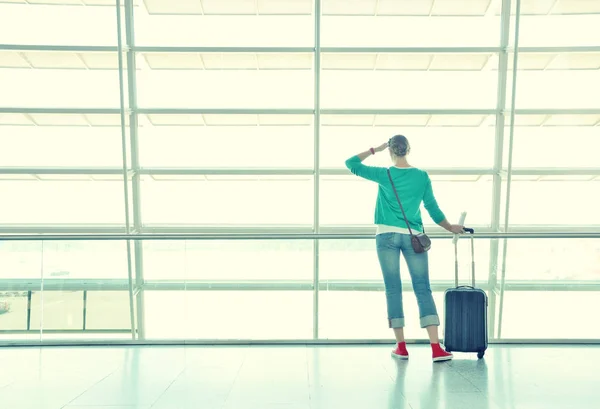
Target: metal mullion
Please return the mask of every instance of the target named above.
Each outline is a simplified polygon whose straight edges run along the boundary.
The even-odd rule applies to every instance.
[[[321,339],[317,340],[300,338],[301,339],[272,339],[268,340],[252,339],[194,339],[190,340],[170,339],[135,341],[118,339],[104,340],[84,340],[80,341],[54,340],[43,341],[43,345],[52,346],[66,346],[70,347],[77,346],[163,346],[168,345],[179,346],[183,345],[206,346],[261,346],[298,345],[302,346],[311,345],[388,345],[392,343],[389,338],[383,339]],[[491,340],[489,344],[500,345],[525,344],[534,345],[547,345],[552,344],[557,345],[595,345],[600,344],[600,340],[586,338],[578,339],[526,338],[524,339],[517,339]],[[1,346],[40,346],[39,341],[0,341]],[[424,339],[406,339],[407,344],[425,344],[431,341]],[[110,333],[120,333],[124,331],[116,329],[106,331]],[[15,330],[14,333],[24,333]]]
[[[420,53],[428,54],[455,53],[496,53],[500,51],[500,47],[322,47],[321,50],[324,53],[398,53],[396,54],[405,53],[409,54]]]
[[[512,175],[522,175],[526,176],[528,175],[551,176],[587,176],[600,175],[600,168],[577,168],[570,167],[566,168],[530,168],[532,169],[524,168],[512,168]]]
[[[325,109],[321,110],[321,114],[332,115],[483,115],[492,115],[496,114],[496,109],[458,109],[451,108],[447,109]]]
[[[563,109],[521,109],[515,108],[514,111],[516,115],[576,115],[580,114],[585,115],[585,114],[592,115],[600,114],[600,108],[595,108],[573,109],[569,108]],[[518,52],[523,52],[520,48]]]
[[[47,45],[37,44],[33,45],[19,44],[0,44],[0,50],[5,51],[45,51],[68,52],[114,52],[118,51],[118,47],[112,46],[89,46],[67,45]]]
[[[534,47],[528,46],[530,47],[519,47],[519,52],[526,53],[575,53],[596,52],[600,52],[600,46],[540,46]],[[509,47],[508,50],[514,52],[514,47]]]
[[[103,280],[99,279],[77,280],[61,280],[55,281],[52,279],[44,279],[44,291],[82,291],[86,290],[91,291],[125,291],[127,288],[126,280]],[[3,291],[39,291],[42,281],[41,279],[3,279],[0,283],[0,289]]]
[[[122,169],[116,168],[62,168],[56,167],[30,168],[10,167],[6,168],[0,167],[0,174],[13,175],[26,175],[30,174],[51,175],[122,175]]]
[[[83,290],[83,309],[82,313],[83,317],[82,316],[83,321],[82,330],[85,331],[86,331],[87,321],[87,290]]]
[[[314,233],[311,225],[271,226],[267,225],[250,227],[244,226],[237,227],[233,226],[223,226],[217,225],[213,226],[191,225],[146,225],[140,233],[145,234],[171,234],[182,233],[217,234],[307,234]],[[592,233],[600,231],[600,225],[543,226],[527,225],[525,226],[511,226],[511,232],[522,233],[570,233],[574,231],[585,233]],[[321,223],[319,234],[375,234],[375,227],[371,225],[322,225]],[[468,224],[472,227],[480,234],[498,233],[498,231],[493,229],[488,225],[474,225]],[[429,233],[441,234],[446,231],[435,224],[427,228]]]
[[[514,139],[514,125],[516,98],[516,90],[518,63],[520,24],[521,0],[516,0],[515,27],[515,44],[514,48],[512,87],[511,104],[510,117],[511,115],[508,155],[506,199],[504,221],[504,231],[508,233],[509,222],[510,200],[512,173],[512,166]],[[506,279],[506,265],[508,241],[505,237],[503,241],[502,268],[499,301],[498,326],[498,338],[501,338],[504,298]]]
[[[314,291],[312,280],[258,280],[254,281],[234,280],[223,281],[205,280],[187,280],[180,279],[148,281],[138,290],[167,291],[188,290],[221,291]],[[507,291],[600,291],[600,280],[581,280],[565,282],[558,282],[550,280],[512,280],[505,283]],[[127,281],[122,279],[120,284],[112,284],[98,280],[78,281],[73,283],[55,283],[44,280],[44,291],[81,291],[85,292],[118,291],[127,291]],[[320,289],[331,291],[384,291],[384,283],[374,280],[322,280],[318,283]],[[25,291],[29,293],[39,290],[42,279],[34,280],[9,280],[12,281],[22,281],[22,284],[0,285],[1,291]],[[431,280],[431,287],[433,292],[443,292],[453,285],[453,280]],[[413,291],[409,280],[402,290],[408,292]],[[484,284],[480,287],[486,290],[490,287]]]
[[[272,226],[268,225],[251,227],[247,226],[240,226],[218,225],[211,226],[195,225],[159,225],[146,224],[142,228],[140,233],[150,234],[163,233],[207,233],[211,234],[228,233],[261,233],[265,234],[280,233],[288,234],[301,233],[313,233],[313,225],[306,225]]]
[[[121,0],[116,0],[117,33],[118,49],[119,80],[120,94],[119,92],[120,107],[122,154],[123,176],[124,199],[125,209],[125,222],[127,231],[130,232],[129,199],[128,177],[127,160],[127,148],[125,112],[123,65],[123,51],[121,27]],[[132,266],[131,241],[127,239],[127,258],[128,280],[129,305],[130,309],[130,320],[132,341],[136,339],[136,329],[134,313],[134,302],[133,287]]]
[[[139,114],[171,114],[175,115],[180,114],[189,114],[240,115],[282,114],[283,115],[314,115],[314,109],[307,109],[257,108],[256,109],[250,108],[137,108],[136,111]]]
[[[170,175],[176,176],[185,175],[222,175],[220,176],[230,175],[234,176],[237,175],[250,176],[254,175],[259,176],[271,175],[280,176],[310,176],[314,175],[314,170],[307,168],[286,169],[284,168],[268,168],[264,169],[254,168],[232,168],[228,169],[192,168],[141,168],[138,173],[145,175],[161,175],[165,176]]]
[[[110,225],[85,225],[35,224],[30,225],[18,224],[2,224],[0,227],[0,234],[20,234],[27,233],[34,234],[54,234],[85,233],[90,233],[94,234],[105,233],[126,233],[126,230],[124,226]]]
[[[589,225],[510,225],[510,233],[547,233],[560,234],[566,232],[571,232],[576,230],[580,232],[585,232],[594,233],[600,231],[600,225],[587,224]]]
[[[218,175],[222,176],[229,175],[233,176],[238,175],[242,175],[246,176],[251,175],[262,176],[266,175],[285,176],[310,176],[314,175],[314,170],[309,168],[269,168],[265,169],[247,168],[232,168],[228,169],[204,168],[142,168],[138,171],[143,175],[170,176],[197,175]],[[491,168],[425,168],[430,175],[470,175],[474,176],[489,175],[493,175],[495,171]],[[337,176],[350,175],[349,170],[342,168],[320,168],[319,172],[321,176]]]
[[[130,330],[118,329],[50,329],[44,329],[44,334],[99,334],[128,333]],[[27,330],[0,330],[0,334],[19,334],[17,335],[25,334],[36,333],[40,330],[33,330],[29,329]],[[0,341],[0,345],[15,345],[13,344],[21,345],[21,342],[12,342],[14,341],[4,342]],[[52,343],[52,341],[49,342],[45,340],[41,344],[46,345]],[[34,344],[39,346],[39,341]]]
[[[187,281],[183,278],[166,281],[147,281],[140,290],[165,291],[191,290],[212,291],[314,291],[312,280],[292,280],[288,281],[266,280],[249,281],[237,280],[221,281],[207,280]],[[539,292],[546,291],[600,291],[600,280],[581,280],[569,282],[557,282],[550,280],[513,280],[505,284],[508,291],[535,291]],[[321,280],[318,287],[330,291],[384,291],[384,283],[374,280]],[[62,286],[58,283],[50,283],[49,287],[45,285],[44,291],[82,291],[86,293],[90,291],[126,291],[127,287],[126,283],[106,289],[99,283],[93,286],[89,283],[80,283],[76,285],[66,285]],[[41,284],[41,279],[22,286],[0,287],[4,291],[34,291]],[[453,284],[453,280],[432,280],[431,285],[433,292],[443,292]],[[412,291],[410,280],[403,288],[403,291],[408,292]],[[487,290],[488,286],[484,284],[480,288]],[[84,303],[88,297],[84,296]]]
[[[504,111],[506,103],[506,93],[508,69],[508,57],[507,48],[509,44],[510,33],[511,5],[511,0],[503,0],[501,18],[500,48],[498,76],[496,125],[495,134],[494,169],[493,180],[491,224],[492,231],[499,231],[500,225],[500,211],[502,192],[502,179],[501,172],[503,161],[505,119]],[[499,251],[499,244],[498,240],[490,240],[490,247],[489,272],[488,278],[489,294],[488,323],[489,321],[488,332],[491,328],[490,338],[495,340],[496,300],[497,270]]]
[[[165,291],[193,290],[198,291],[314,291],[312,280],[258,280],[254,281],[234,280],[223,281],[207,280],[188,280],[182,278],[167,280],[147,281],[140,290]],[[571,292],[600,291],[600,280],[580,280],[568,282],[558,282],[550,280],[514,280],[506,282],[505,286],[508,291],[564,291]],[[360,291],[365,292],[384,291],[384,284],[376,280],[320,280],[318,288],[329,291]],[[52,283],[44,288],[44,291],[81,291],[85,292],[94,291],[126,291],[128,285],[124,282],[119,286],[112,286],[110,290],[103,288],[101,283],[94,285],[85,282],[74,285],[66,285],[62,286],[58,283]],[[431,287],[433,292],[443,292],[448,288],[453,286],[453,280],[431,280]],[[0,287],[4,291],[34,291],[41,283],[41,279],[36,282],[28,283],[27,287]],[[412,282],[408,280],[403,287],[404,292],[412,292]],[[489,286],[482,284],[481,289],[488,290]]]
[[[321,0],[314,0],[314,81],[314,120],[313,124],[314,132],[314,170],[313,217],[313,225],[314,231],[317,235],[320,230],[320,220],[319,216],[320,204],[320,135],[320,107],[321,53]],[[320,287],[319,282],[319,262],[320,244],[319,240],[313,240],[313,339],[319,339],[319,291]]]
[[[73,108],[75,107],[67,108],[52,108],[30,107],[0,107],[0,113],[32,114],[119,114],[122,110],[119,108]]]
[[[442,175],[470,175],[474,176],[487,175],[493,175],[495,171],[491,168],[423,168],[430,175],[435,175],[433,176]],[[351,175],[351,172],[349,170],[342,168],[326,168],[321,170],[321,175],[332,176],[340,176]]]
[[[139,232],[142,228],[140,182],[139,144],[138,131],[139,129],[137,95],[137,83],[136,70],[137,64],[135,50],[134,8],[133,4],[133,0],[125,0],[126,26],[126,37],[129,48],[127,53],[128,65],[127,69],[128,77],[128,84],[129,106],[131,110],[130,117],[130,142],[132,166],[133,172],[132,183],[133,228]],[[135,241],[134,246],[134,257],[136,289],[141,288],[144,282],[143,265],[143,243],[139,241]],[[137,324],[138,337],[145,340],[144,291],[136,292],[137,318]]]
[[[208,47],[186,46],[137,46],[133,45],[131,47],[134,52],[147,53],[253,53],[257,54],[268,53],[310,53],[314,52],[314,48],[310,47]]]
[[[224,234],[199,234],[195,233],[185,234],[149,234],[49,234],[45,235],[33,234],[8,235],[6,234],[0,235],[0,241],[112,241],[135,240],[157,241],[172,240],[196,240],[201,241],[228,240],[232,241],[247,240],[337,240],[374,239],[374,234],[325,234],[321,233],[285,234],[240,234],[236,233]],[[600,231],[564,231],[556,232],[536,231],[534,232],[505,232],[501,233],[493,232],[476,234],[474,238],[481,239],[573,239],[577,238],[586,239],[600,239]],[[452,239],[453,235],[446,233],[432,233],[427,235],[433,239]]]
[[[320,114],[333,115],[493,115],[497,114],[497,109],[461,109],[450,108],[446,109],[322,109]],[[310,115],[314,114],[314,109],[292,109],[270,108],[257,109],[239,108],[139,108],[135,111],[140,114],[248,114],[252,115],[261,114]],[[38,113],[47,114],[120,114],[120,108],[76,108],[72,107],[54,108],[32,107],[0,107],[0,113],[34,114]],[[593,115],[600,114],[600,108],[567,108],[563,109],[515,109],[516,115],[568,115],[589,114]],[[131,111],[126,109],[127,114]]]

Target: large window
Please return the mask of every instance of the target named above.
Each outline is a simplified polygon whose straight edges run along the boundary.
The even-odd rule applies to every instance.
[[[114,241],[92,240],[0,240],[0,340],[97,339],[370,339],[391,337],[386,325],[383,285],[373,239],[356,239],[355,234],[373,234],[376,184],[354,177],[344,166],[345,159],[403,133],[411,143],[410,162],[429,173],[438,203],[451,223],[467,210],[467,224],[484,233],[544,233],[551,238],[502,240],[476,239],[476,284],[489,293],[491,339],[588,339],[598,336],[592,312],[600,289],[598,238],[562,239],[555,234],[598,231],[600,174],[600,6],[597,1],[549,0],[122,0],[118,11],[114,0],[0,2],[0,234],[145,233],[258,234],[252,239]],[[439,312],[443,317],[443,291],[455,282],[452,241],[436,239],[430,257],[430,277]],[[401,262],[410,338],[422,337],[406,264]],[[468,241],[462,239],[459,250],[460,284],[468,284],[471,269]],[[273,239],[271,234],[352,234],[347,239]],[[388,153],[367,159],[368,165],[389,166]],[[552,323],[569,315],[569,328],[554,332]],[[442,232],[422,208],[427,232]]]

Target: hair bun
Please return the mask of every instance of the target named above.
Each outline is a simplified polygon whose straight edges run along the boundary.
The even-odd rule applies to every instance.
[[[410,147],[409,143],[407,139],[404,135],[396,135],[389,139],[389,143],[390,148],[394,155],[402,157],[402,156],[406,156],[409,151],[410,151]]]

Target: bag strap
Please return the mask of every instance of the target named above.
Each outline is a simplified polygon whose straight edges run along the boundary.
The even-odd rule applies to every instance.
[[[403,217],[405,221],[411,236],[415,236],[414,235],[411,228],[407,218],[401,202],[399,197],[395,186],[392,179],[390,169],[387,169],[387,174],[392,187],[397,200],[403,215]]]

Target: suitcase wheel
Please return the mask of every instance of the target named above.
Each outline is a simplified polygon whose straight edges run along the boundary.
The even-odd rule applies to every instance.
[[[477,354],[478,359],[482,359],[484,357],[485,351],[479,351]]]

